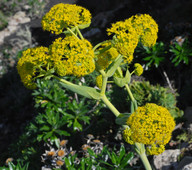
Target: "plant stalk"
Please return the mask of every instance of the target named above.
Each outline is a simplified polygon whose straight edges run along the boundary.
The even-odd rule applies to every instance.
[[[120,113],[113,105],[107,98],[106,95],[103,95],[102,99],[101,97],[102,100],[114,114],[117,118],[120,114]]]
[[[139,154],[139,155],[141,159],[146,170],[152,170],[151,166],[149,162],[145,152],[141,154]]]
[[[79,39],[77,35],[69,28],[67,28],[68,31],[77,38]]]
[[[144,144],[140,143],[135,143],[135,147],[137,147],[135,149],[137,153],[138,153],[141,159],[146,170],[152,170],[151,166],[149,162],[145,152],[145,148]]]
[[[78,27],[76,25],[76,28],[75,26],[76,30],[78,33],[82,41],[84,38],[80,31]]]
[[[135,100],[135,98],[134,98],[132,93],[128,85],[129,84],[125,84],[126,89],[130,97],[132,102],[136,101]]]

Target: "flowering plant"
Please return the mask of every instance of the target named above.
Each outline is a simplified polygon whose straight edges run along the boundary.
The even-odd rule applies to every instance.
[[[117,117],[116,122],[125,128],[123,133],[125,141],[135,146],[135,150],[140,156],[146,169],[152,169],[147,159],[145,147],[146,144],[148,154],[161,154],[164,150],[164,145],[168,143],[175,125],[174,121],[169,112],[166,108],[149,103],[144,106],[138,107],[135,99],[129,87],[133,73],[139,77],[143,72],[143,67],[138,63],[134,63],[134,69],[130,73],[130,66],[133,60],[133,53],[139,42],[148,47],[155,45],[157,38],[158,26],[151,16],[144,14],[136,15],[123,21],[119,21],[113,24],[107,31],[108,35],[112,38],[94,46],[81,34],[80,30],[88,27],[91,23],[91,15],[88,10],[80,6],[60,3],[54,6],[42,19],[42,28],[53,33],[58,35],[64,32],[65,38],[58,38],[48,47],[42,47],[30,48],[23,52],[22,56],[18,62],[17,67],[21,80],[26,87],[30,89],[37,89],[36,82],[37,78],[43,78],[49,80],[55,79],[59,81],[63,87],[90,99],[99,100],[103,101],[113,113]],[[131,107],[130,114],[121,114],[108,99],[106,95],[106,88],[108,83],[113,83],[118,86],[126,89],[131,100]],[[85,86],[68,81],[66,77],[72,75],[80,78],[90,74],[97,71],[96,84],[98,88]]]

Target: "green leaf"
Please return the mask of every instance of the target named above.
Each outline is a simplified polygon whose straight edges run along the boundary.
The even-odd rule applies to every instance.
[[[53,135],[52,132],[48,132],[43,138],[43,140],[47,140],[49,138]]]
[[[15,166],[12,162],[8,162],[9,170],[15,170]]]
[[[111,160],[113,164],[117,165],[117,157],[115,153],[113,151],[111,155]]]
[[[39,134],[37,137],[37,140],[40,141],[42,140],[43,134]]]
[[[107,162],[101,160],[100,162],[111,167],[115,167],[114,166]]]
[[[39,129],[41,130],[39,131],[49,131],[50,129],[50,127],[46,125],[45,125]]]
[[[131,75],[128,69],[127,69],[125,77],[122,78],[114,75],[113,77],[114,79],[115,84],[119,86],[119,87],[123,87],[124,85],[130,83],[131,77]]]
[[[121,114],[117,117],[115,121],[117,123],[115,124],[122,125],[126,125],[126,122],[129,117],[130,117],[131,113],[125,113]]]
[[[80,29],[84,29],[90,26],[90,23],[86,24],[79,24],[78,27]]]
[[[57,147],[58,149],[60,146],[60,140],[58,138],[54,140],[55,144]]]
[[[121,167],[125,167],[126,165],[130,163],[130,162],[133,158],[134,156],[133,152],[129,152],[124,158],[121,163]]]
[[[89,148],[87,150],[89,154],[90,155],[96,157],[97,156],[93,150]]]
[[[63,130],[57,130],[59,129],[55,130],[55,132],[61,136],[70,136],[70,133],[67,132]]]
[[[84,170],[85,170],[85,159],[83,157],[81,160],[81,169]]]
[[[123,60],[123,56],[121,55],[120,55],[115,59],[117,60],[115,60],[111,63],[106,71],[106,76],[109,77],[113,76],[113,75],[118,67],[119,67]]]
[[[82,131],[82,126],[77,120],[76,118],[73,124],[73,128],[74,130],[78,130]]]
[[[126,148],[122,145],[120,149],[119,160],[120,162],[121,160],[124,156],[126,152],[125,149]]]
[[[101,99],[102,96],[100,94],[95,88],[93,88],[85,86],[81,86],[73,84],[66,84],[62,82],[60,82],[61,85],[70,90],[74,92],[90,99],[94,99],[98,100]]]
[[[69,168],[70,167],[72,163],[71,164],[70,158],[69,160],[66,156],[65,159],[64,159],[66,167]]]

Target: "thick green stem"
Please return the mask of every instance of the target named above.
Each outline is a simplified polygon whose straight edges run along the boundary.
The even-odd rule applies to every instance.
[[[70,85],[74,85],[74,84],[64,79],[58,77],[54,75],[53,77],[58,80],[66,84]]]
[[[152,170],[151,166],[149,162],[145,152],[145,148],[144,144],[140,143],[135,143],[135,147],[137,147],[135,149],[137,153],[138,153],[141,159],[146,170]]]
[[[131,91],[128,85],[126,84],[125,86],[130,97],[132,102],[136,101],[135,100]]]
[[[107,98],[105,94],[101,99],[108,107],[114,114],[117,118],[120,114],[120,113],[113,105]]]
[[[102,85],[101,92],[99,92],[103,95],[105,95],[105,94],[107,83],[108,76],[107,78],[106,74],[104,70],[99,70],[100,74],[101,72],[102,78]]]
[[[146,152],[143,153],[139,155],[143,163],[146,170],[152,170],[151,166],[145,153]]]

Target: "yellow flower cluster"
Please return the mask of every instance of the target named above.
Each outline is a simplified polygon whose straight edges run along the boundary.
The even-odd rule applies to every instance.
[[[101,90],[102,86],[102,75],[100,75],[96,77],[96,82],[97,88],[98,86]]]
[[[81,40],[77,38],[74,36],[68,36],[63,39],[61,38],[56,39],[50,47],[50,52],[56,73],[61,76],[70,75],[74,75],[78,77],[86,75],[91,73],[95,70],[94,53],[92,47],[92,46],[89,41],[85,39]]]
[[[143,68],[139,63],[135,63],[134,65],[135,69],[134,71],[135,75],[140,76],[143,72]]]
[[[48,53],[48,48],[44,47],[39,47],[35,48],[30,48],[24,51],[23,50],[22,56],[19,60],[17,65],[17,69],[23,83],[26,87],[30,89],[34,89],[36,88],[35,81],[36,77],[39,76],[40,72],[40,69],[42,69],[46,71],[49,69],[50,57],[50,56]]]
[[[149,15],[147,14],[142,14],[133,16],[129,19],[133,24],[133,26],[135,29],[140,38],[141,42],[144,46],[150,47],[154,45],[155,45],[157,38],[158,26],[154,19]]]
[[[130,63],[133,59],[133,54],[136,47],[139,41],[145,46],[151,47],[152,46],[156,43],[157,38],[158,26],[151,16],[146,14],[140,14],[142,15],[137,15],[131,17],[131,18],[124,20],[126,21],[121,21],[114,23],[110,29],[107,29],[108,35],[114,34],[113,39],[113,44],[120,54],[124,55],[126,63]]]
[[[162,145],[157,146],[156,144],[152,144],[151,146],[148,146],[146,150],[148,155],[157,155],[162,153],[163,151],[164,153],[165,148],[165,147],[166,146]]]
[[[133,54],[136,47],[138,43],[138,36],[136,31],[132,26],[132,25],[131,21],[127,19],[128,20],[122,21],[121,21],[114,23],[110,29],[107,29],[108,35],[115,34],[114,39],[113,37],[113,42],[114,46],[118,51],[121,54],[125,57],[125,61],[128,63],[130,63],[131,62],[133,58]]]
[[[65,4],[61,3],[52,7],[48,13],[46,13],[42,20],[42,27],[44,30],[51,31],[52,33],[59,34],[60,34],[64,31],[62,30],[68,27],[71,28],[75,26],[79,26],[80,29],[82,25],[89,25],[91,22],[91,16],[90,12],[86,9],[80,6],[78,6],[74,4]]]
[[[105,48],[110,47],[109,49],[102,53],[98,55],[96,60],[96,64],[98,68],[96,69],[100,70],[102,69],[104,70],[117,58],[119,54],[116,49],[117,48],[111,47],[111,42],[109,41],[105,42],[107,43],[102,44],[100,49],[98,50],[103,50]]]
[[[124,131],[124,137],[125,141],[131,144],[138,142],[138,143],[142,143],[146,145],[148,145],[148,152],[151,153],[159,153],[161,150],[163,153],[162,145],[164,145],[168,143],[171,137],[171,134],[174,129],[175,125],[174,119],[172,117],[167,109],[161,106],[151,103],[147,103],[146,105],[142,107],[138,107],[138,108],[135,112],[131,114],[127,121],[127,125],[131,128]]]

